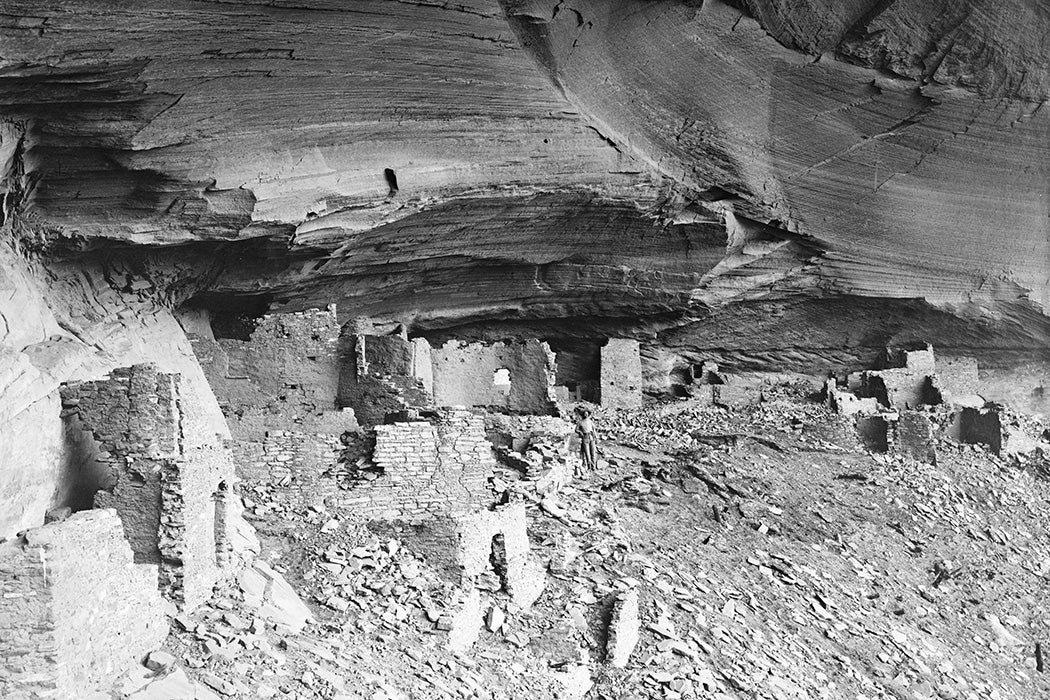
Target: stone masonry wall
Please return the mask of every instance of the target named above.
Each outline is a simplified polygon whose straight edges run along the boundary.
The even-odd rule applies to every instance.
[[[435,422],[416,421],[375,426],[376,442],[373,461],[383,472],[382,476],[372,481],[360,483],[340,497],[339,504],[367,519],[395,520],[418,522],[468,511],[485,501],[487,492],[486,481],[494,464],[490,443],[486,439],[483,417],[464,411],[447,411]]]
[[[255,482],[269,484],[280,490],[281,497],[290,507],[301,508],[321,505],[325,499],[338,491],[336,480],[324,476],[340,458],[341,446],[338,436],[323,433],[315,434],[291,431],[271,430],[266,435],[262,443],[242,441],[235,443],[234,450],[240,470]]]
[[[116,370],[105,380],[71,384],[63,388],[64,415],[78,427],[89,432],[99,444],[100,456],[108,462],[113,484],[112,490],[96,492],[95,507],[116,509],[137,562],[160,564],[159,586],[166,597],[184,607],[193,608],[209,596],[221,573],[222,554],[229,535],[214,527],[217,505],[226,506],[219,487],[232,488],[234,475],[229,453],[216,435],[210,442],[200,434],[188,446],[183,438],[183,415],[198,410],[194,393],[184,397],[180,391],[181,375],[160,373],[155,365],[145,364]]]
[[[612,338],[601,350],[600,389],[601,404],[603,408],[639,408],[642,404],[642,371],[639,344],[637,340]]]
[[[340,379],[340,326],[334,304],[326,309],[284,314],[269,314],[262,317],[248,340],[191,338],[194,351],[227,418],[235,439],[261,441],[269,429],[287,429],[297,425],[305,432],[341,432],[349,417],[336,410]]]
[[[429,343],[424,339],[409,340],[401,334],[375,335],[357,334],[344,341],[350,348],[344,361],[339,392],[339,405],[352,407],[359,424],[367,427],[383,423],[387,415],[411,408],[422,408],[434,405],[431,396],[433,385]]]
[[[936,358],[936,375],[934,381],[936,387],[945,398],[945,403],[951,403],[957,399],[967,399],[980,393],[979,384],[979,369],[977,360],[970,357],[961,356],[952,358]]]
[[[553,353],[547,344],[534,339],[518,342],[499,342],[489,345],[478,343],[465,344],[452,340],[432,350],[434,401],[438,406],[489,407],[522,413],[551,414],[554,409],[555,362]],[[501,368],[510,372],[510,389],[506,392],[493,383],[494,375]]]
[[[156,589],[157,567],[134,564],[131,550],[123,536],[121,520],[109,509],[78,512],[67,520],[28,531],[24,539],[0,545],[0,697],[15,700],[40,697],[77,698],[108,690],[117,676],[140,662],[143,656],[160,645],[168,633],[164,603]]]

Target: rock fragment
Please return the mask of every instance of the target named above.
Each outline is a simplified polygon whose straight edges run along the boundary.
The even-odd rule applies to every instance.
[[[618,595],[613,607],[612,616],[608,632],[607,653],[609,662],[613,667],[624,668],[627,664],[631,655],[639,640],[639,598],[637,590],[632,588]]]

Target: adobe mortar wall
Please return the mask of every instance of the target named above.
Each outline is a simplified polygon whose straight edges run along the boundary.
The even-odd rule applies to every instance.
[[[68,520],[28,531],[24,541],[0,544],[0,673],[0,697],[15,699],[37,697],[75,698],[109,690],[115,678],[161,644],[168,632],[165,605],[156,589],[157,567],[133,564],[131,549],[123,537],[121,521],[113,510],[92,510],[74,514]]]
[[[553,353],[547,344],[534,339],[517,342],[499,342],[489,345],[478,343],[465,344],[452,340],[432,350],[434,401],[438,406],[493,407],[523,413],[551,414],[554,409],[555,362]],[[506,368],[510,372],[511,384],[509,393],[505,393],[493,384],[495,371]]]

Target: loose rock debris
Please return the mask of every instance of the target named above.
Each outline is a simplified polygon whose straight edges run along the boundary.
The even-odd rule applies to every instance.
[[[165,647],[177,662],[150,656],[159,677],[133,697],[163,697],[167,687],[193,688],[196,697],[437,698],[575,697],[614,698],[1037,698],[1050,688],[1041,669],[1041,645],[1050,624],[1041,602],[1050,574],[1050,553],[1041,517],[1048,498],[1048,484],[1035,470],[1012,464],[980,447],[941,441],[937,466],[898,455],[865,452],[839,416],[813,402],[781,398],[742,412],[682,401],[671,413],[664,408],[599,412],[604,457],[597,471],[551,492],[514,467],[498,464],[490,484],[525,517],[531,555],[547,569],[546,584],[532,606],[514,605],[496,557],[466,576],[456,553],[456,523],[360,525],[350,515],[321,508],[282,512],[287,538],[264,537],[264,554],[311,610],[301,630],[244,602],[258,591],[232,589],[178,625]],[[713,445],[692,436],[728,428],[742,437]]]

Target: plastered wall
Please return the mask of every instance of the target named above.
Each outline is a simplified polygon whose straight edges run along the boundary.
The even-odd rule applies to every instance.
[[[600,393],[601,405],[606,408],[636,408],[642,406],[642,372],[639,343],[635,340],[614,338],[601,348]]]
[[[435,403],[440,406],[489,407],[524,413],[550,414],[554,401],[555,366],[554,355],[546,344],[534,339],[524,341],[500,342],[490,344],[474,343],[466,344],[452,340],[432,350],[434,397]],[[494,384],[494,376],[498,369],[509,370],[511,384],[508,391]]]

